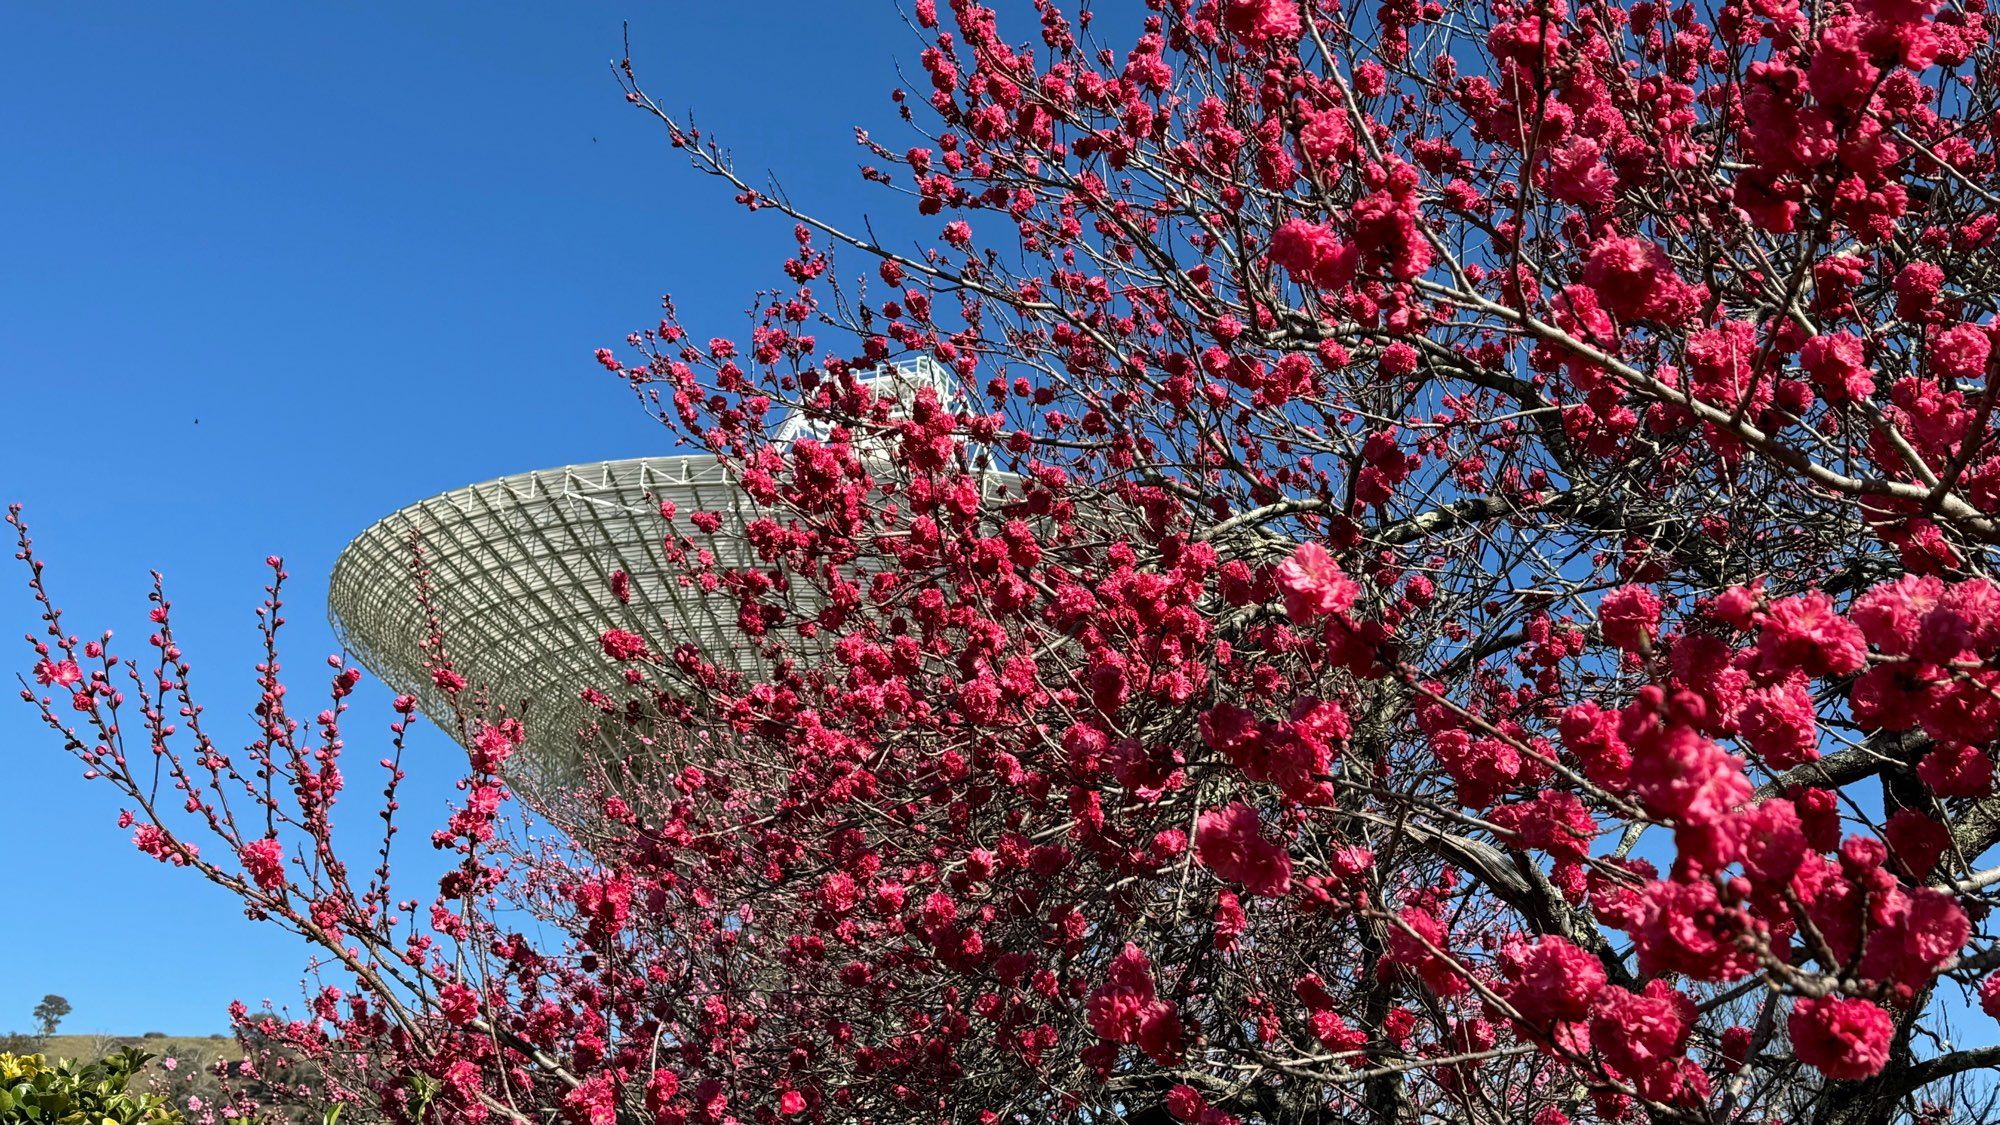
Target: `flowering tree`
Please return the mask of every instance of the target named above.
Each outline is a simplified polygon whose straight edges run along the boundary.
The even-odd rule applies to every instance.
[[[910,147],[861,136],[866,178],[911,201],[937,240],[909,251],[821,219],[739,176],[723,150],[620,71],[630,99],[743,205],[796,223],[799,246],[748,341],[696,340],[673,314],[598,358],[685,440],[726,460],[761,514],[743,529],[757,565],[718,563],[719,512],[660,511],[687,583],[731,597],[762,677],[610,628],[602,643],[642,702],[605,708],[593,785],[541,807],[563,838],[522,844],[498,829],[523,728],[451,668],[449,635],[431,645],[469,754],[463,805],[431,839],[457,859],[434,896],[389,889],[406,698],[384,770],[384,848],[364,874],[331,839],[351,668],[315,719],[293,717],[278,671],[279,582],[269,589],[259,739],[229,754],[206,736],[162,593],[146,666],[67,634],[22,531],[45,617],[29,698],[96,776],[123,792],[141,850],[204,875],[322,947],[355,978],[294,1023],[244,1016],[261,1040],[312,1061],[327,1094],[409,1121],[877,1121],[1490,1122],[1934,1119],[1977,1104],[2000,1048],[1956,1046],[1955,1023],[1990,1041],[2000,996],[1989,918],[2000,824],[1992,755],[2000,724],[2000,436],[1993,431],[1995,59],[1983,0],[1636,2],[1150,0],[1143,24],[1100,42],[1087,10],[914,0],[928,90],[896,93]],[[877,395],[857,376],[911,354],[951,371],[957,394]],[[785,414],[813,420],[807,438],[772,439]]]

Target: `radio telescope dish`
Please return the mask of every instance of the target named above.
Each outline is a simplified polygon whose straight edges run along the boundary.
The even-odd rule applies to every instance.
[[[413,697],[422,713],[453,737],[461,737],[455,698],[433,681],[429,640],[435,631],[466,687],[523,720],[528,738],[516,782],[552,781],[571,773],[583,737],[600,728],[629,745],[622,721],[583,698],[593,688],[621,706],[637,693],[624,688],[623,667],[604,655],[601,636],[612,627],[638,634],[657,657],[691,643],[713,664],[757,678],[766,669],[737,626],[737,601],[725,590],[704,590],[663,545],[667,535],[687,536],[723,570],[757,566],[742,529],[758,512],[724,463],[708,453],[579,464],[524,473],[453,490],[409,505],[364,530],[337,558],[330,584],[328,614],[344,647],[394,691]],[[952,400],[950,373],[927,359],[871,372],[863,382],[887,389],[902,403],[925,385]],[[826,425],[794,414],[773,431],[777,440],[823,439]],[[711,535],[690,527],[686,515],[715,512],[722,522]],[[621,571],[629,578],[629,603],[612,594],[612,574]],[[428,594],[427,608],[412,563],[420,550]],[[670,524],[659,515],[664,501],[682,515]],[[1002,488],[1010,477],[988,474]]]

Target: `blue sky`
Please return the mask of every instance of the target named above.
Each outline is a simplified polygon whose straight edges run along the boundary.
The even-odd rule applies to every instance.
[[[665,451],[668,437],[590,357],[656,319],[659,295],[671,291],[696,334],[739,334],[752,291],[778,282],[790,224],[746,213],[674,158],[659,127],[625,105],[608,69],[627,18],[648,88],[730,142],[745,169],[779,168],[791,193],[837,216],[901,217],[907,209],[858,182],[852,125],[900,136],[888,94],[916,49],[890,4],[770,0],[756,5],[628,0],[627,4],[12,5],[0,19],[0,213],[7,216],[0,255],[0,500],[24,501],[74,630],[114,629],[142,650],[148,569],[165,571],[210,719],[246,731],[262,558],[282,552],[292,569],[291,661],[305,693],[334,645],[324,621],[325,576],[341,546],[376,517],[444,488],[541,466]],[[222,892],[139,856],[114,824],[113,793],[84,781],[23,705],[0,700],[0,853],[8,859],[8,907],[0,916],[0,1031],[27,1028],[33,1003],[54,991],[74,1004],[67,1031],[193,1034],[223,1030],[228,1001],[295,1000],[305,952],[294,940],[245,920]],[[452,748],[432,732],[416,739],[408,809],[441,808]],[[0,575],[0,623],[16,641],[0,668],[26,667],[18,635],[34,622],[16,570]],[[360,762],[372,761],[387,717],[380,695],[364,695],[349,734]]]

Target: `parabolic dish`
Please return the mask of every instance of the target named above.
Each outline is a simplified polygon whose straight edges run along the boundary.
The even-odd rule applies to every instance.
[[[433,682],[425,647],[434,616],[454,669],[476,690],[524,719],[533,764],[549,766],[576,753],[578,733],[606,718],[580,697],[587,687],[620,697],[622,668],[604,655],[600,637],[610,627],[637,633],[656,654],[691,642],[717,664],[754,674],[758,658],[741,643],[733,597],[686,582],[685,568],[670,561],[663,539],[671,533],[690,534],[725,567],[749,566],[750,554],[740,535],[750,503],[714,456],[699,454],[572,465],[514,475],[446,492],[401,509],[368,528],[339,555],[330,583],[328,611],[344,647],[395,691],[415,697],[420,711],[447,732],[457,732],[453,697]],[[710,537],[691,530],[684,516],[697,510],[722,513],[722,526]],[[611,576],[621,570],[629,576],[629,604],[613,597]],[[428,614],[412,564],[419,547],[427,574]],[[659,515],[662,502],[673,502],[683,517],[670,526]]]
[[[453,696],[434,683],[425,644],[436,627],[454,669],[478,693],[522,719],[527,730],[526,762],[516,762],[516,782],[559,779],[580,753],[579,733],[602,725],[613,739],[630,739],[620,723],[581,698],[592,687],[622,704],[636,693],[623,687],[623,668],[604,654],[601,637],[614,627],[640,635],[657,656],[691,643],[716,665],[756,676],[765,669],[737,626],[738,604],[727,590],[704,591],[663,545],[667,535],[688,536],[724,570],[755,565],[742,531],[758,510],[721,461],[707,453],[572,465],[529,472],[459,488],[410,505],[378,521],[350,543],[336,561],[329,588],[329,618],[344,647],[394,691],[414,697],[420,712],[456,738],[460,734]],[[865,381],[905,403],[922,386],[953,398],[949,372],[926,359],[880,369]],[[793,414],[774,433],[780,443],[825,436],[825,428]],[[686,517],[696,512],[718,512],[722,524],[710,535],[693,528]],[[428,613],[412,564],[419,547],[427,575]],[[612,575],[620,570],[629,577],[629,603],[612,594]],[[1005,490],[1014,477],[987,474],[990,486]],[[671,525],[660,516],[664,501],[680,513]]]

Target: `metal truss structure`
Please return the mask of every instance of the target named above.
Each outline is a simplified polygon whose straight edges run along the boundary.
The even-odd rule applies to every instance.
[[[743,527],[758,513],[725,464],[708,453],[574,465],[525,473],[456,489],[412,504],[382,519],[353,540],[337,559],[329,589],[329,619],[345,647],[394,691],[414,697],[421,712],[453,737],[463,737],[456,700],[433,681],[435,633],[471,692],[521,718],[528,731],[525,759],[514,772],[519,785],[560,780],[602,724],[606,739],[630,744],[632,732],[582,696],[594,688],[620,708],[639,694],[602,650],[602,632],[615,627],[643,636],[654,655],[692,644],[717,665],[756,676],[762,663],[737,626],[737,602],[727,591],[705,589],[663,544],[668,535],[686,536],[725,570],[754,565]],[[869,378],[905,403],[919,386],[949,392],[949,373],[928,360],[885,369]],[[794,414],[774,432],[780,442],[825,437],[825,425]],[[688,525],[687,514],[717,512],[722,525],[707,535]],[[629,577],[629,603],[612,595],[612,574],[622,571]],[[665,501],[683,515],[670,524],[659,515]]]

